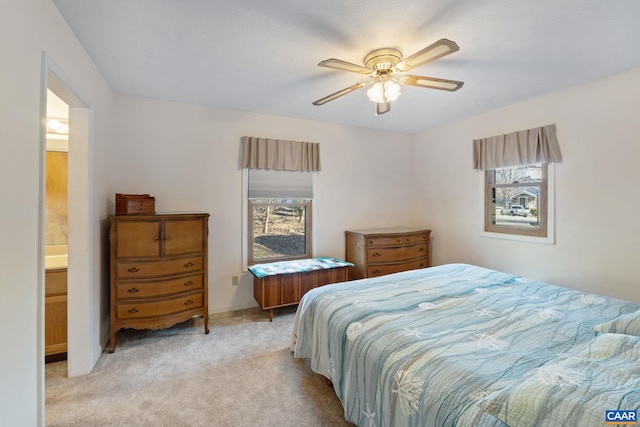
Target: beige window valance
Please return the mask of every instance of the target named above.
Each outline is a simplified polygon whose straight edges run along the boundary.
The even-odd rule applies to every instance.
[[[546,163],[561,162],[562,158],[556,134],[556,128],[555,123],[547,126],[481,139],[473,139],[474,163],[474,168],[483,170],[539,163]]]
[[[320,171],[320,164],[319,143],[314,143],[251,137],[246,136],[242,138],[242,167],[253,169],[265,169],[299,171]]]

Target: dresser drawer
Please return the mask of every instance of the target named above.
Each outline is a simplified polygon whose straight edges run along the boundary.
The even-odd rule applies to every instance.
[[[126,319],[134,319],[161,316],[177,313],[181,311],[190,310],[202,307],[203,303],[203,293],[195,293],[187,295],[155,301],[120,303],[117,304],[116,314],[119,320]]]
[[[429,233],[421,233],[419,234],[413,234],[404,236],[404,243],[406,244],[421,243],[425,243],[429,241]]]
[[[166,280],[138,281],[118,282],[116,289],[116,300],[154,297],[198,290],[203,289],[203,274],[199,274]]]
[[[116,262],[116,273],[117,279],[138,278],[161,276],[199,271],[203,271],[203,259],[201,256],[177,259],[172,259],[160,261],[140,262]]]
[[[375,277],[398,272],[428,267],[428,262],[426,258],[403,263],[400,263],[384,265],[372,265],[367,268],[367,277]]]
[[[386,246],[397,245],[403,245],[403,235],[385,235],[383,236],[368,236],[366,239],[366,247]]]
[[[373,248],[367,250],[367,263],[381,263],[401,261],[414,259],[419,257],[423,257],[427,255],[427,243],[422,244],[393,248]]]

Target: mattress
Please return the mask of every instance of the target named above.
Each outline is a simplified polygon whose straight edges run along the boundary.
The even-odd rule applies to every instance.
[[[640,338],[624,334],[594,332],[594,327],[622,316],[640,312],[639,304],[563,288],[517,276],[466,264],[450,264],[317,288],[305,295],[297,310],[291,348],[295,357],[310,359],[311,369],[329,379],[343,405],[346,419],[360,426],[475,426],[604,425],[606,410],[637,410],[640,403],[640,373],[636,362],[640,349]]]

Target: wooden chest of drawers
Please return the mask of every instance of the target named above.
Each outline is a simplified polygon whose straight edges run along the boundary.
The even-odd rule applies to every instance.
[[[110,217],[111,275],[110,304],[111,336],[110,353],[116,348],[116,332],[122,328],[147,329],[162,329],[195,316],[203,316],[205,333],[208,333],[207,260],[208,236],[208,213],[196,214],[169,214],[128,216],[116,215]]]
[[[349,230],[345,232],[346,248],[346,261],[353,263],[355,266],[350,268],[349,275],[349,280],[379,276],[412,269],[425,268],[429,266],[430,230],[424,229],[404,227],[387,228],[360,230]]]

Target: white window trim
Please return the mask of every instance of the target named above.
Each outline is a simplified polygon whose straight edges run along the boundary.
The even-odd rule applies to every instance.
[[[242,249],[242,272],[248,272],[248,200],[248,169],[244,168],[242,171],[242,231],[241,235],[242,239],[241,245]],[[312,173],[312,185],[314,197],[311,207],[312,221],[312,249],[311,247],[312,257],[316,257],[317,251],[317,204],[315,201],[317,192],[316,191],[316,184],[315,173]]]
[[[503,233],[499,233],[484,231],[485,217],[485,199],[484,195],[486,191],[485,173],[481,173],[481,186],[482,190],[481,194],[483,195],[481,206],[481,227],[480,236],[483,237],[507,240],[542,244],[551,245],[555,245],[555,163],[548,163],[547,172],[547,236],[543,237],[528,236],[522,235]]]

